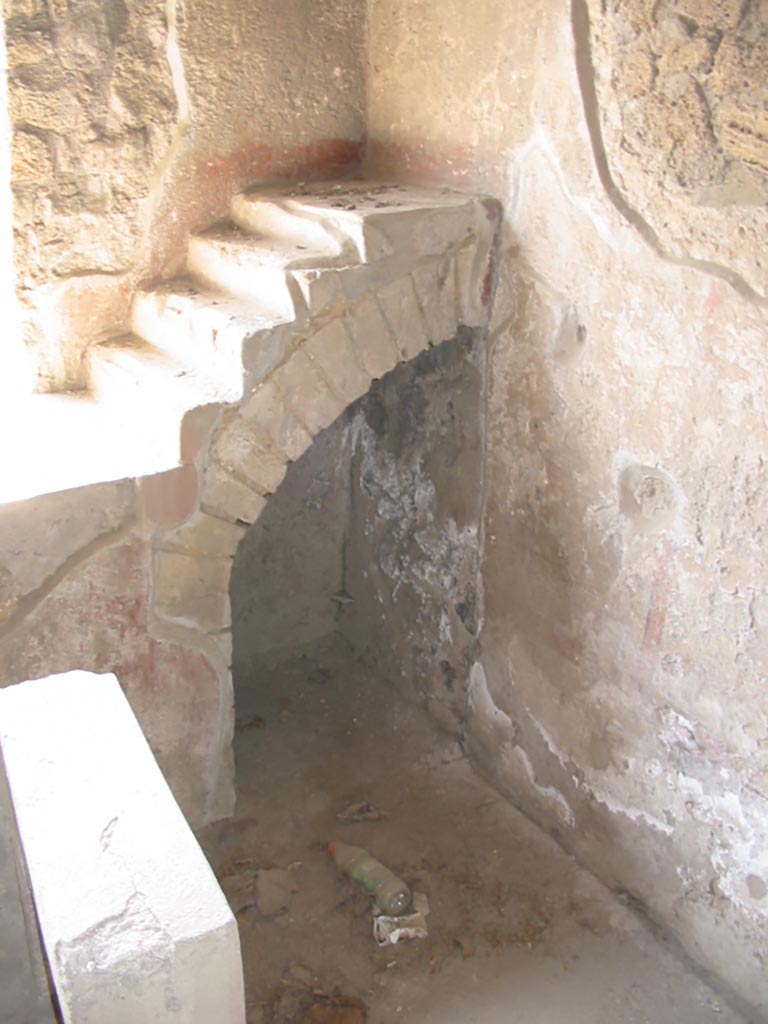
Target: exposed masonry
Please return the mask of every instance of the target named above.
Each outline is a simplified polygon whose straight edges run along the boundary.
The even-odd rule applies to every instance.
[[[263,193],[237,196],[232,204],[233,223],[192,239],[187,260],[191,276],[137,295],[132,325],[142,335],[93,349],[91,371],[95,390],[165,398],[173,380],[189,386],[188,401],[208,405],[206,437],[179,472],[189,473],[183,520],[156,529],[152,541],[150,632],[161,639],[170,637],[211,657],[212,645],[221,694],[220,751],[228,751],[232,733],[231,654],[229,579],[237,544],[283,479],[287,468],[343,410],[400,361],[412,359],[429,346],[455,336],[460,325],[476,327],[486,324],[489,309],[491,253],[498,223],[497,204],[449,192],[348,182],[285,195]]]
[[[597,172],[606,195],[619,213],[637,232],[643,240],[659,258],[674,265],[693,268],[725,281],[743,297],[763,307],[768,306],[768,301],[761,283],[759,269],[757,273],[747,257],[747,272],[740,272],[738,255],[750,249],[750,245],[744,243],[740,233],[737,250],[724,253],[737,265],[737,269],[721,260],[697,257],[692,253],[696,248],[705,253],[712,251],[718,255],[723,236],[729,235],[722,225],[708,233],[713,236],[707,243],[697,245],[689,239],[690,228],[682,232],[683,238],[676,238],[661,216],[662,226],[660,231],[637,207],[637,197],[631,196],[617,184],[606,147],[601,119],[601,106],[597,89],[595,63],[593,59],[592,25],[588,0],[571,0],[571,15],[576,65],[585,119]],[[716,5],[708,4],[683,6],[677,14],[683,22],[691,12],[703,15],[703,23],[710,20],[715,9],[714,36],[719,42],[724,34],[718,27]],[[754,125],[741,125],[739,135],[744,134],[758,153],[764,142],[759,136],[758,118],[753,114]],[[693,137],[702,129],[692,112],[688,111],[683,116],[687,131]],[[758,239],[763,228],[764,211],[760,209],[764,204],[762,200],[755,204],[758,227],[749,226]],[[747,164],[759,166],[757,159],[739,151],[742,139],[738,139],[730,158],[745,157]],[[693,162],[694,178],[697,169],[701,175],[706,161],[703,153],[697,153]],[[731,4],[734,11],[741,7],[741,17],[745,16],[749,4]],[[621,81],[619,87],[623,87],[628,95],[632,97],[633,89]],[[625,141],[619,151],[631,151],[634,147]],[[644,35],[633,26],[630,38]],[[744,207],[739,207],[739,220],[745,219]],[[672,140],[674,135],[666,124],[664,131]],[[697,100],[699,95],[692,81],[691,87]],[[659,5],[648,5],[648,11],[655,10]],[[657,111],[649,116],[662,120]],[[669,154],[664,155],[665,163],[671,163]],[[666,115],[671,116],[674,108],[667,108]],[[603,53],[598,65],[606,63]],[[706,207],[711,203],[699,201],[701,206]],[[614,89],[618,74],[614,69]],[[723,156],[719,154],[718,161],[726,163]],[[682,65],[676,71],[689,70]],[[711,125],[707,125],[707,134],[711,133]],[[683,104],[678,97],[678,106],[682,108]],[[754,214],[750,209],[748,216],[752,218]],[[676,149],[686,148],[677,144]],[[759,67],[759,55],[755,61]],[[756,76],[753,87],[760,77]],[[738,57],[734,65],[739,66]],[[754,13],[757,18],[757,4]],[[713,25],[707,25],[711,32]],[[719,204],[712,202],[713,208]]]

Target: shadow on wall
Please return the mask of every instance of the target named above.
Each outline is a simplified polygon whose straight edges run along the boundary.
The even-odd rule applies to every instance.
[[[481,502],[483,342],[474,331],[465,330],[458,336],[395,368],[315,439],[309,450],[289,468],[286,478],[239,546],[232,573],[233,667],[238,717],[249,717],[255,689],[268,685],[272,659],[337,631],[343,634],[355,650],[401,683],[401,695],[425,703],[444,724],[456,731],[466,709],[466,682],[476,651],[480,607],[478,537]]]

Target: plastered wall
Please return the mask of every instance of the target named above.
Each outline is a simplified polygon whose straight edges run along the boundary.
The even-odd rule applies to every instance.
[[[364,125],[362,50],[364,7],[355,0],[337,0],[321,6],[290,0],[277,9],[267,2],[148,0],[4,0],[9,79],[16,269],[27,343],[32,347],[39,388],[55,390],[83,385],[82,352],[93,341],[118,332],[137,282],[176,270],[188,231],[202,228],[226,213],[233,189],[244,184],[287,176],[293,178],[344,173],[359,164]]]
[[[766,921],[768,917],[768,703],[766,699],[766,409],[765,117],[767,12],[766,3],[625,3],[375,0],[370,3],[369,170],[486,189],[504,199],[506,218],[490,341],[480,652],[466,683],[467,747],[482,771],[609,883],[632,894],[676,935],[691,955],[749,1001],[758,1020],[768,1016]]]

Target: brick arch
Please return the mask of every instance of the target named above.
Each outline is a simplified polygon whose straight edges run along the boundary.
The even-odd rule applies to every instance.
[[[247,528],[256,521],[292,463],[309,448],[315,437],[387,372],[431,346],[455,336],[460,326],[481,327],[487,323],[490,303],[492,251],[498,220],[496,203],[457,196],[447,219],[418,206],[399,219],[397,239],[376,228],[382,257],[352,266],[304,272],[300,281],[306,314],[260,334],[252,352],[244,341],[245,384],[241,401],[202,407],[187,413],[182,429],[182,466],[168,475],[167,485],[174,494],[172,521],[156,526],[152,536],[150,631],[155,638],[171,641],[206,657],[215,671],[217,694],[207,707],[217,758],[206,766],[205,804],[194,817],[204,822],[231,813],[234,797],[232,746],[234,720],[231,660],[230,576],[236,549]]]

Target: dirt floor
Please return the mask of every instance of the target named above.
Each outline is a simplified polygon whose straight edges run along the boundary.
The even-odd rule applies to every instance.
[[[238,917],[244,957],[249,1024],[584,1024],[744,1024],[744,1020],[689,969],[634,911],[592,877],[473,772],[457,744],[436,730],[424,714],[403,701],[385,679],[377,678],[337,636],[263,666],[257,678],[238,685],[236,749],[239,792],[236,818],[209,828],[200,838]],[[325,848],[335,837],[366,848],[429,900],[428,938],[379,948],[373,938],[371,903],[331,862]],[[382,813],[380,819],[345,824],[337,819],[350,805],[363,802]]]

